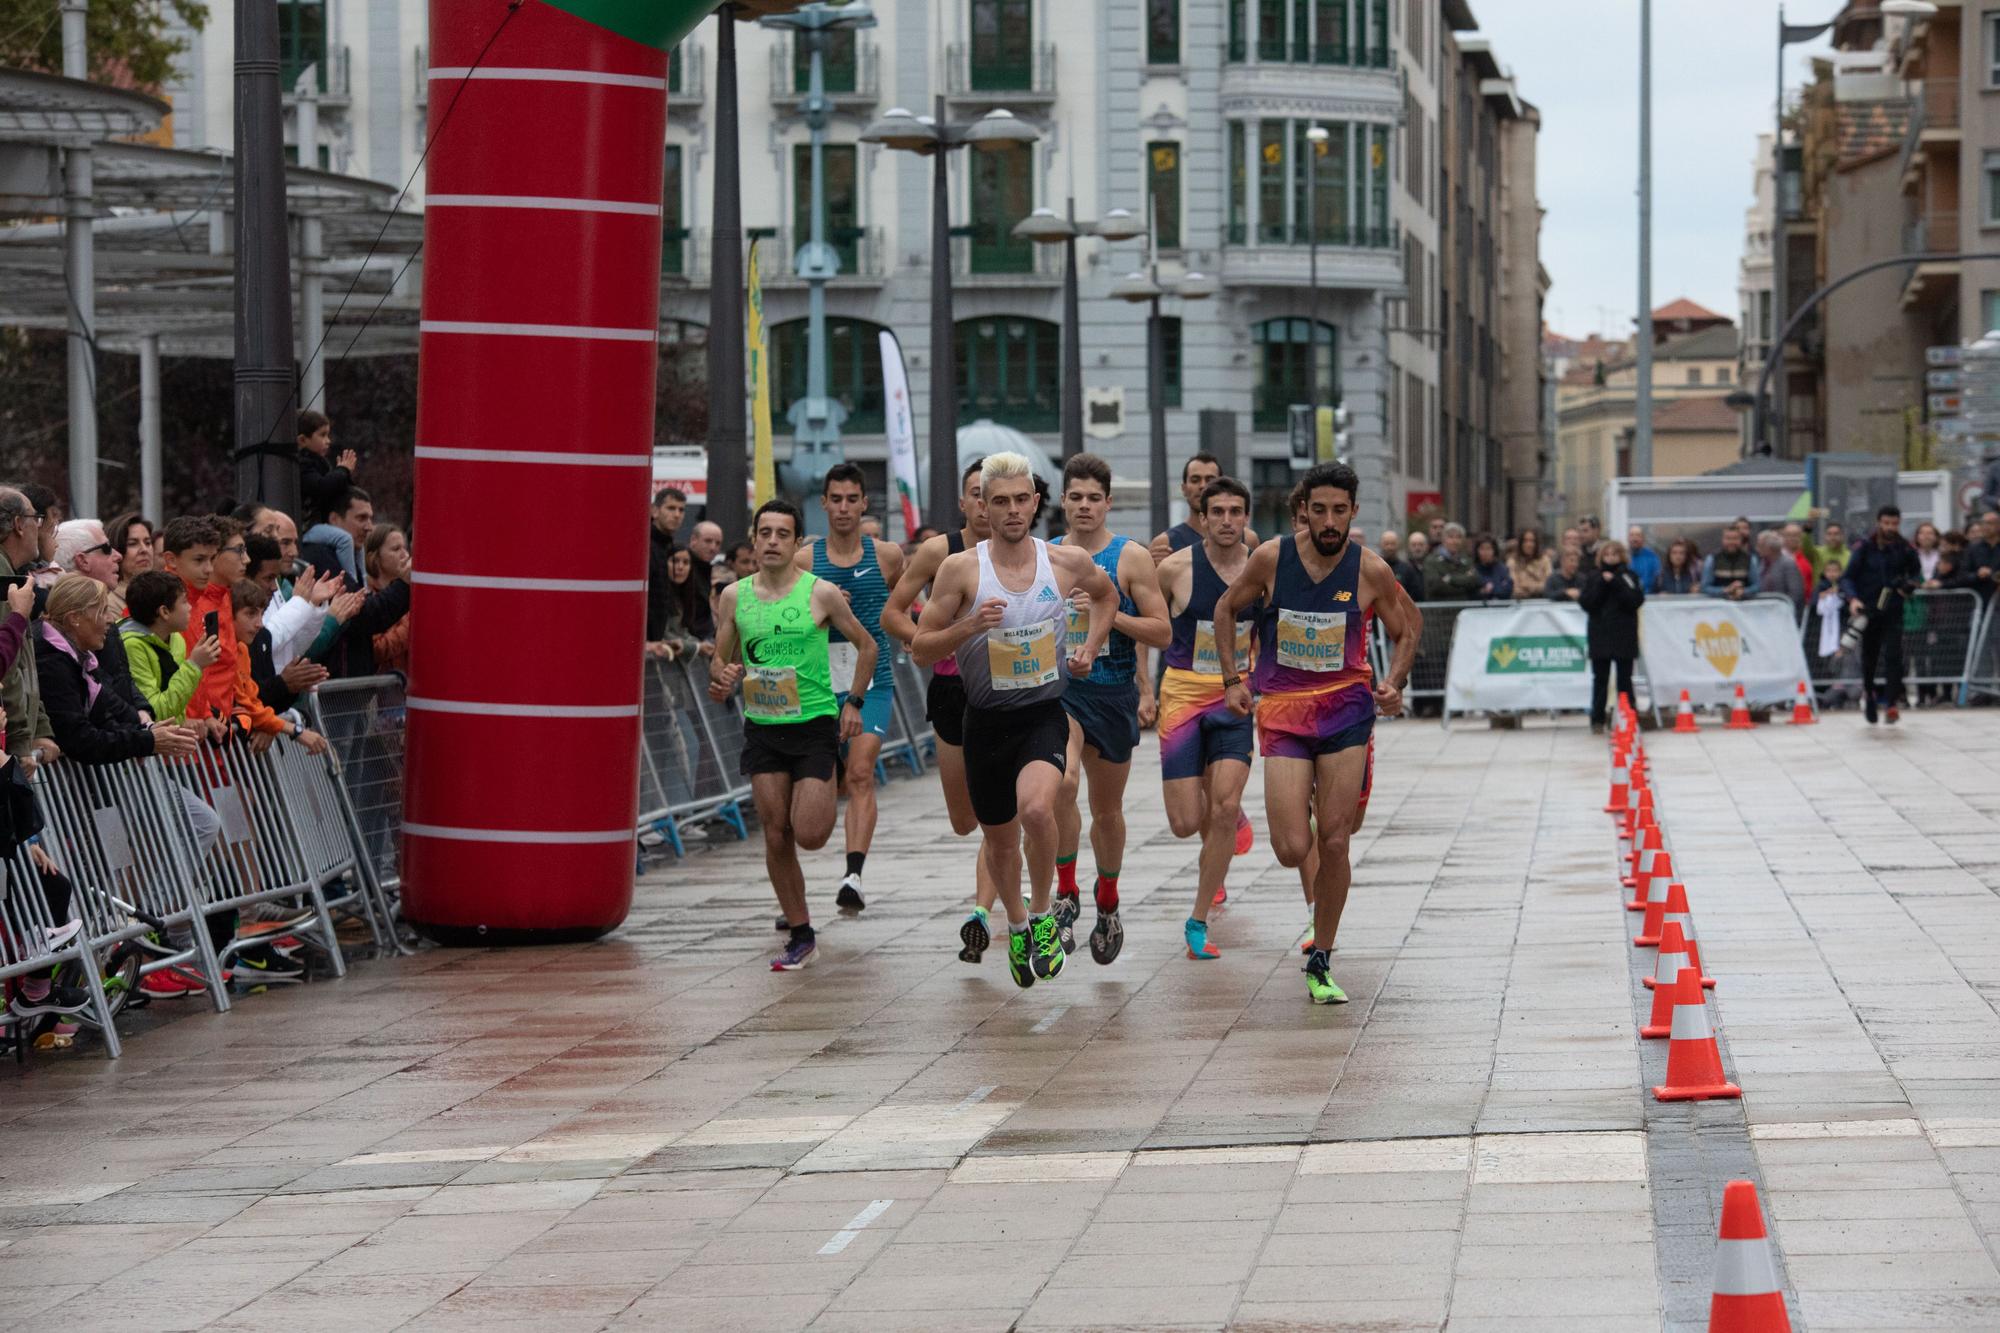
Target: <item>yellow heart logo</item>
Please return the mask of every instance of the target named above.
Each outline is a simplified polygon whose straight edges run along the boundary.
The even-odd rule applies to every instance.
[[[1727,621],[1714,625],[1704,622],[1698,623],[1694,633],[1696,653],[1706,659],[1721,677],[1730,678],[1742,654],[1742,640],[1735,624]]]

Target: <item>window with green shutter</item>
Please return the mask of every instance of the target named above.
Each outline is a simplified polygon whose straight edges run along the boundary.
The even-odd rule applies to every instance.
[[[1169,250],[1180,249],[1182,242],[1181,212],[1181,148],[1178,142],[1162,141],[1147,144],[1148,191],[1156,242],[1159,248]]]

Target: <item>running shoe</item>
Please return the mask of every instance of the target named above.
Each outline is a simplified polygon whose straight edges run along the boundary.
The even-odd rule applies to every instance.
[[[783,952],[771,962],[771,970],[782,972],[801,970],[811,961],[816,952],[816,941],[812,939],[793,938]]]
[[[1031,963],[1036,978],[1044,980],[1053,979],[1062,971],[1066,956],[1055,917],[1051,913],[1031,918],[1030,931],[1032,935]]]
[[[1337,1004],[1346,1003],[1348,998],[1338,985],[1334,983],[1329,974],[1330,964],[1326,950],[1315,949],[1309,956],[1304,971],[1306,975],[1309,996],[1314,1004]]]
[[[1217,887],[1213,900],[1213,904],[1219,906],[1225,904],[1227,900],[1228,893],[1226,885]]]
[[[1030,988],[1035,983],[1036,975],[1031,959],[1031,932],[1024,930],[1010,930],[1008,946],[1009,969],[1015,984],[1022,989]]]
[[[264,983],[303,981],[305,972],[305,966],[297,960],[279,952],[267,943],[259,943],[240,951],[234,961],[234,966],[242,972],[245,980]]]
[[[1058,894],[1054,900],[1051,913],[1056,921],[1059,937],[1065,954],[1073,953],[1076,946],[1074,925],[1080,916],[1080,898],[1074,895]]]
[[[82,924],[79,920],[71,920],[63,925],[47,928],[45,932],[47,949],[52,952],[67,945],[80,933]]]
[[[1899,723],[1900,711],[1896,704],[1892,703],[1887,706],[1885,714],[1885,722],[1892,725]]]
[[[17,995],[9,1006],[12,1014],[20,1018],[30,1018],[45,1015],[64,1015],[82,1012],[89,1004],[89,994],[82,988],[51,984],[47,994],[40,1000],[30,1000],[23,995]]]
[[[1101,965],[1108,965],[1116,959],[1122,949],[1124,933],[1117,909],[1106,912],[1100,912],[1090,938],[1091,954],[1095,962]]]
[[[147,974],[141,979],[140,987],[145,994],[159,998],[178,998],[208,990],[206,983],[194,974],[177,967],[168,967]]]
[[[1212,960],[1221,957],[1220,952],[1207,939],[1207,922],[1191,918],[1184,923],[1184,936],[1189,958],[1196,960]]]
[[[959,934],[963,945],[959,954],[960,961],[976,964],[981,963],[984,953],[991,943],[988,914],[983,910],[975,909],[961,926]]]
[[[1234,849],[1235,855],[1241,856],[1249,852],[1255,841],[1254,829],[1246,812],[1239,810]]]
[[[1864,716],[1868,725],[1875,725],[1878,720],[1878,705],[1876,700],[1872,695],[1864,699]]]
[[[1300,943],[1300,953],[1307,955],[1313,952],[1315,945],[1316,925],[1310,923]]]
[[[859,912],[865,909],[866,905],[862,890],[862,879],[859,874],[849,873],[840,882],[836,897],[836,906],[842,911]]]

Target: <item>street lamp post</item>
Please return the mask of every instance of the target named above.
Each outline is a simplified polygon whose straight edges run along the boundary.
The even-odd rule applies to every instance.
[[[792,30],[809,50],[809,85],[803,113],[811,135],[810,237],[795,254],[795,272],[808,283],[807,395],[791,405],[788,415],[794,431],[794,455],[787,469],[791,488],[807,495],[819,490],[827,472],[844,458],[840,431],[847,414],[844,406],[830,397],[825,297],[826,283],[840,271],[838,253],[827,241],[824,153],[830,106],[825,90],[824,57],[830,31],[875,27],[875,17],[864,3],[836,6],[812,2],[793,12],[762,18],[761,26]],[[809,509],[808,526],[817,529],[825,520],[821,510]]]
[[[946,524],[958,498],[955,363],[955,326],[952,315],[949,203],[947,160],[950,153],[965,146],[981,152],[1001,152],[1036,143],[1041,137],[1037,129],[999,108],[974,121],[954,123],[946,119],[946,98],[938,95],[933,116],[919,117],[903,107],[892,108],[862,133],[859,140],[934,158],[932,201],[932,265],[929,478],[926,513],[941,526]]]
[[[1062,217],[1049,208],[1038,208],[1012,229],[1013,236],[1040,244],[1063,244],[1065,252],[1063,307],[1063,370],[1061,406],[1062,455],[1065,461],[1083,451],[1084,423],[1083,419],[1078,252],[1078,238],[1091,235],[1112,243],[1134,239],[1145,234],[1132,212],[1122,208],[1111,209],[1100,221],[1077,220],[1074,197],[1070,197]]]
[[[1317,441],[1319,399],[1317,365],[1318,335],[1318,281],[1317,258],[1318,221],[1316,205],[1316,192],[1320,155],[1331,134],[1324,126],[1314,124],[1304,132],[1308,143],[1308,158],[1306,224],[1308,236],[1309,265],[1308,334],[1306,358],[1307,393],[1313,437]]]
[[[1216,279],[1190,268],[1176,280],[1161,281],[1155,244],[1149,239],[1147,267],[1113,283],[1111,297],[1148,306],[1148,394],[1150,418],[1150,530],[1163,533],[1169,525],[1170,477],[1167,446],[1164,370],[1164,329],[1161,304],[1163,296],[1177,296],[1185,302],[1213,297],[1219,289]]]

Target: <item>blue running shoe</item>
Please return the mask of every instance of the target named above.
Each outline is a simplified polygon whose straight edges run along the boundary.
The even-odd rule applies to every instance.
[[[794,937],[780,956],[772,960],[771,971],[793,971],[803,969],[812,959],[816,952],[816,940],[809,938],[802,939]]]
[[[1184,936],[1189,958],[1196,960],[1212,960],[1220,957],[1220,953],[1207,939],[1208,923],[1191,918],[1184,923]]]

